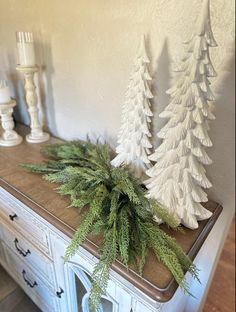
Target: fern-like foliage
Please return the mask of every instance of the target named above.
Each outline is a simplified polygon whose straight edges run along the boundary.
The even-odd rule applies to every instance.
[[[184,291],[188,292],[189,288],[183,275],[188,270],[193,277],[198,278],[197,269],[175,240],[164,232],[153,220],[154,214],[167,223],[171,228],[178,229],[178,222],[170,215],[156,201],[147,199],[145,190],[134,177],[125,167],[119,168],[113,168],[110,164],[110,152],[108,144],[93,144],[89,142],[73,142],[47,146],[43,151],[50,159],[44,164],[27,164],[21,165],[30,172],[41,174],[48,181],[60,184],[58,190],[60,194],[71,196],[71,206],[81,209],[86,205],[84,216],[84,220],[75,233],[71,243],[66,252],[65,258],[66,262],[73,256],[89,234],[103,235],[103,242],[100,248],[101,257],[92,274],[92,288],[90,296],[90,306],[92,311],[97,311],[99,306],[101,297],[106,290],[111,266],[118,257],[128,269],[129,263],[135,263],[141,275],[149,249],[153,249],[157,259],[166,265]]]

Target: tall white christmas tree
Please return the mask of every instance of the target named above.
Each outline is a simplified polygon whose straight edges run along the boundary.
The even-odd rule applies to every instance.
[[[145,49],[145,39],[143,36],[140,46],[134,68],[126,94],[126,99],[122,111],[122,124],[118,136],[118,145],[116,149],[117,156],[111,162],[113,166],[117,167],[121,165],[129,165],[130,169],[133,171],[137,178],[141,178],[147,169],[150,168],[151,163],[147,156],[150,154],[150,148],[152,148],[149,138],[151,135],[149,127],[151,120],[152,113],[150,109],[151,105],[149,100],[153,97],[149,87],[149,81],[152,80],[148,71],[147,65],[150,62]]]
[[[150,178],[145,182],[148,189],[148,197],[156,199],[173,214],[177,217],[182,224],[192,229],[198,228],[198,220],[202,220],[207,219],[211,216],[211,212],[205,209],[201,203],[208,200],[207,195],[204,190],[212,186],[206,176],[206,171],[203,165],[208,165],[212,162],[204,149],[213,145],[208,134],[209,127],[208,122],[216,118],[212,114],[209,101],[213,101],[214,97],[211,91],[209,77],[215,77],[216,73],[212,65],[209,54],[209,47],[213,47],[217,46],[212,32],[210,19],[209,4],[209,0],[203,0],[203,10],[201,15],[197,22],[196,29],[191,38],[186,44],[186,55],[182,61],[178,78],[173,87],[167,91],[171,98],[170,104],[166,108],[160,115],[161,118],[166,118],[169,120],[158,134],[159,138],[163,139],[162,143],[148,159],[156,162],[154,166],[146,172]]]

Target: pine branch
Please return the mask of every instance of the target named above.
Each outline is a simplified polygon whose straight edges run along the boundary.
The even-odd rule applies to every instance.
[[[91,230],[92,226],[94,222],[99,216],[103,206],[103,202],[107,195],[107,191],[105,186],[101,185],[97,189],[92,202],[89,210],[83,222],[80,226],[78,230],[77,230],[69,247],[67,248],[65,256],[65,261],[68,261],[75,254],[78,249],[78,248],[84,241],[88,235]]]
[[[99,306],[102,295],[105,293],[109,279],[110,269],[117,256],[118,247],[117,238],[118,240],[117,234],[116,223],[114,223],[112,228],[108,230],[105,236],[104,242],[101,248],[101,252],[102,254],[100,260],[97,265],[96,265],[92,275],[92,286],[90,298],[90,307],[92,311],[97,311]]]
[[[71,206],[81,209],[87,205],[83,210],[83,220],[73,237],[71,242],[66,251],[65,262],[73,257],[88,235],[103,235],[104,239],[100,249],[101,257],[92,274],[92,287],[90,295],[90,303],[91,311],[99,311],[101,296],[105,293],[109,278],[111,265],[118,257],[128,269],[129,264],[137,264],[141,275],[149,249],[153,249],[158,260],[164,263],[172,273],[174,277],[184,290],[188,292],[188,286],[184,278],[187,269],[194,278],[198,278],[198,271],[176,241],[159,228],[153,221],[153,215],[157,215],[171,227],[175,229],[179,227],[175,219],[164,210],[156,201],[150,200],[146,197],[146,191],[126,168],[112,168],[110,164],[109,146],[100,144],[95,145],[90,142],[74,142],[45,147],[44,152],[52,159],[41,165],[22,165],[27,170],[41,175],[48,181],[61,184],[58,190],[61,195],[71,196]]]
[[[179,221],[173,216],[169,213],[167,209],[163,208],[156,200],[152,199],[151,198],[150,202],[153,213],[155,215],[170,227],[176,230],[177,228],[180,232],[182,229],[179,225]]]
[[[118,234],[119,242],[119,249],[121,257],[121,259],[126,267],[128,268],[129,258],[130,237],[129,233],[130,229],[130,225],[129,218],[127,211],[124,209],[123,208],[120,212],[119,216],[119,220],[118,224],[119,228]]]
[[[140,202],[139,198],[135,192],[134,184],[132,180],[130,179],[129,174],[129,173],[125,171],[121,168],[115,168],[111,170],[111,175],[114,180],[114,182],[116,185],[114,188],[114,190],[127,195],[129,198],[129,200],[135,204],[139,204]]]
[[[25,169],[29,172],[41,174],[53,173],[58,172],[61,170],[60,167],[61,166],[57,164],[57,166],[53,167],[54,166],[50,166],[47,164],[21,164],[21,167]]]

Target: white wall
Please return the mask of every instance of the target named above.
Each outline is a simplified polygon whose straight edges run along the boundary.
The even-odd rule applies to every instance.
[[[201,1],[197,0],[115,0],[67,0],[0,0],[0,76],[6,76],[10,81],[13,95],[18,99],[18,109],[17,118],[28,124],[28,117],[24,100],[22,77],[15,70],[16,58],[15,30],[33,30],[37,43],[37,58],[41,71],[38,77],[40,88],[40,99],[46,124],[54,135],[67,139],[85,138],[88,133],[92,136],[105,136],[114,147],[120,123],[121,107],[136,51],[142,33],[147,34],[147,46],[151,59],[150,70],[153,76],[153,91],[156,96],[153,102],[154,117],[154,132],[162,126],[163,120],[158,120],[158,114],[167,104],[169,99],[165,92],[170,85],[173,70],[177,65],[183,51],[182,41],[189,35],[201,7]],[[215,164],[208,171],[214,187],[210,192],[211,197],[228,205],[232,204],[233,191],[234,127],[234,24],[234,0],[215,0],[211,1],[212,27],[219,46],[211,50],[212,60],[219,75],[213,82],[213,90],[217,92],[216,113],[217,120],[212,123],[211,135],[215,146],[209,152]],[[154,136],[155,146],[159,143]]]
[[[129,76],[139,40],[142,33],[146,33],[148,37],[148,48],[152,61],[150,68],[154,78],[154,88],[156,96],[153,107],[156,112],[161,110],[169,101],[164,91],[169,87],[172,71],[183,52],[182,42],[190,32],[201,6],[201,1],[197,0],[128,0],[70,0],[66,1],[60,0],[0,0],[0,71],[5,72],[13,82],[16,96],[22,93],[22,82],[15,70],[16,57],[15,44],[15,30],[32,30],[37,38],[37,61],[43,67],[39,77],[41,88],[42,103],[45,108],[49,127],[53,133],[68,139],[75,138],[84,138],[87,133],[106,134],[114,141],[120,124],[120,113]],[[219,45],[219,49],[212,49],[212,56],[213,62],[219,74],[218,83],[221,93],[224,88],[224,79],[222,73],[232,57],[229,52],[234,36],[233,25],[234,19],[233,0],[214,0],[211,5],[213,30]],[[19,96],[21,110],[24,110],[24,103]]]

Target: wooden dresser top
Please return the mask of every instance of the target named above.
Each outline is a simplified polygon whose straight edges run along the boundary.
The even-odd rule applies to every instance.
[[[66,235],[72,237],[75,231],[79,226],[81,222],[81,217],[76,208],[68,208],[69,204],[69,198],[63,197],[57,194],[55,190],[56,186],[43,180],[40,175],[32,174],[27,172],[18,165],[22,163],[35,163],[42,162],[44,158],[40,151],[42,146],[49,143],[57,143],[61,140],[52,137],[49,142],[42,144],[30,144],[25,141],[21,144],[15,147],[4,148],[0,146],[0,186],[5,189]],[[148,256],[144,270],[143,276],[140,276],[132,266],[128,271],[118,260],[113,265],[114,270],[128,280],[147,295],[153,299],[160,302],[164,302],[170,299],[174,294],[177,288],[177,285],[168,269],[156,260],[154,255],[151,251]],[[217,219],[222,210],[222,206],[210,200],[205,206],[214,213],[210,220],[199,222],[199,229],[193,231],[185,228],[185,234],[175,232],[168,229],[162,225],[163,228],[175,238],[189,255],[193,260],[199,250]],[[95,237],[89,237],[84,244],[83,247],[96,256],[99,256],[98,252],[98,248],[101,238]],[[19,125],[16,130],[23,136],[29,132],[29,128]]]

